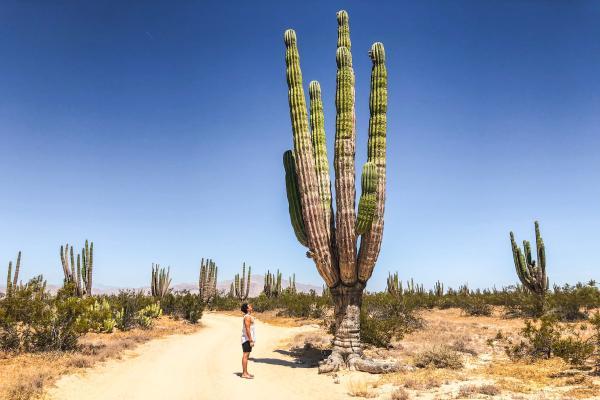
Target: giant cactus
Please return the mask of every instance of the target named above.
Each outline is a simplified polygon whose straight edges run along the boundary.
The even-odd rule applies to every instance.
[[[213,260],[209,259],[208,258],[205,262],[204,257],[201,261],[200,273],[199,282],[199,293],[202,300],[207,303],[213,300],[217,293],[216,284],[217,286],[217,276],[218,268]]]
[[[355,163],[355,79],[352,61],[348,13],[340,10],[337,14],[338,22],[336,96],[336,124],[334,161],[336,213],[333,212],[332,195],[325,136],[324,119],[320,85],[315,81],[309,83],[310,119],[307,112],[296,34],[293,30],[287,30],[284,35],[286,51],[286,73],[294,149],[285,152],[283,157],[290,216],[295,235],[301,244],[308,248],[307,256],[313,259],[318,271],[331,291],[335,306],[335,333],[333,353],[320,367],[321,372],[335,371],[344,365],[369,372],[383,372],[398,368],[397,364],[363,359],[360,335],[360,312],[363,290],[372,273],[380,250],[384,221],[386,171],[387,75],[383,43],[374,43],[369,52],[372,63],[370,98],[370,113],[367,161],[362,170],[361,186],[362,192],[358,204],[358,216],[356,210]],[[357,249],[359,235],[360,243]]]
[[[546,264],[545,247],[540,232],[538,221],[535,221],[536,250],[537,256],[537,263],[532,257],[530,241],[523,240],[523,252],[517,244],[513,232],[510,232],[510,238],[516,272],[519,279],[525,288],[542,298],[544,297],[549,287],[549,280],[546,271]]]
[[[73,285],[76,296],[84,297],[92,294],[93,261],[93,242],[89,243],[86,239],[85,246],[77,256],[76,263],[73,251],[73,247],[68,244],[60,247],[60,254],[64,277],[64,283]]]
[[[246,266],[244,262],[243,264],[241,278],[239,274],[235,274],[234,283],[234,288],[235,296],[238,300],[243,301],[247,299],[249,295],[251,276],[251,268],[252,267],[248,266],[248,271],[246,276]]]
[[[171,291],[170,287],[171,283],[170,273],[170,269],[161,268],[159,264],[154,264],[153,262],[152,266],[151,285],[151,295],[156,298],[161,299]]]
[[[13,267],[12,261],[9,262],[7,275],[6,292],[6,296],[9,297],[14,291],[17,287],[19,274],[20,270],[21,260],[21,253],[19,250],[17,257],[15,265],[14,275],[13,276],[12,265]]]

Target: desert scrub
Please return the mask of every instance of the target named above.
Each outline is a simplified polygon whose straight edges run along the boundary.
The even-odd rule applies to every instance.
[[[173,293],[169,293],[162,298],[160,305],[163,313],[177,319],[184,319],[189,322],[195,324],[201,319],[205,305],[199,294],[193,294],[186,290]]]
[[[416,312],[416,306],[406,296],[396,296],[386,293],[366,294],[363,299],[363,306],[361,312],[361,327],[360,334],[363,342],[369,344],[379,347],[389,347],[393,339],[400,339],[406,334],[423,327],[423,322]]]
[[[3,350],[18,351],[33,351],[70,350],[76,347],[78,338],[89,330],[88,305],[84,299],[69,296],[67,292],[61,289],[55,297],[50,297],[44,289],[46,285],[39,276],[31,280],[25,285],[13,289],[10,296],[0,300],[0,346]]]
[[[431,349],[423,351],[415,355],[414,360],[414,365],[419,368],[427,368],[431,367],[436,368],[461,369],[463,366],[462,356],[457,352],[446,346],[436,346]]]
[[[559,324],[556,317],[547,315],[543,317],[539,321],[526,321],[525,326],[520,333],[521,338],[517,343],[513,343],[510,339],[506,339],[505,351],[510,358],[514,360],[526,358],[531,359],[547,359],[556,356],[571,364],[578,365],[584,364],[587,359],[591,357],[594,351],[594,343],[589,339],[584,339],[581,334],[583,326],[575,326],[563,324]]]

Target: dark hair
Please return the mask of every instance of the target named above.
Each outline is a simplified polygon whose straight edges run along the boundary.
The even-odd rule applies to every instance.
[[[248,311],[248,305],[249,307],[248,303],[243,303],[241,306],[241,311],[246,314]]]

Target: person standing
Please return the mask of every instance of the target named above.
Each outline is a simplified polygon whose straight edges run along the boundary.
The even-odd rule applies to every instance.
[[[254,319],[252,315],[253,309],[251,304],[245,303],[241,305],[241,310],[244,315],[243,317],[242,332],[241,338],[243,354],[242,359],[242,365],[243,371],[241,377],[247,379],[253,379],[255,376],[249,373],[247,367],[250,353],[255,343],[256,338],[255,334]]]

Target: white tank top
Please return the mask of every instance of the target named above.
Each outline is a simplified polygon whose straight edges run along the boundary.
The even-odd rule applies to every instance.
[[[251,319],[251,324],[250,329],[252,338],[256,343],[256,338],[254,322],[254,317],[253,317],[249,314],[245,314],[242,321],[242,328],[241,343],[243,343],[250,340],[248,339],[246,335],[245,321],[246,317],[250,317]]]

